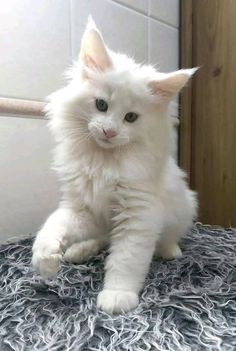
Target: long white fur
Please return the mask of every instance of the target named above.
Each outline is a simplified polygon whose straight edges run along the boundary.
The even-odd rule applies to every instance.
[[[82,41],[80,57],[71,74],[69,85],[50,96],[47,110],[50,121],[49,125],[56,142],[54,166],[61,181],[61,201],[58,208],[48,219],[38,234],[33,246],[33,266],[44,276],[52,276],[56,274],[63,256],[68,261],[79,263],[108,245],[110,253],[106,262],[106,271],[104,289],[98,294],[98,307],[110,313],[127,311],[137,306],[139,293],[142,288],[154,252],[166,258],[174,258],[182,255],[178,244],[179,240],[189,229],[196,214],[196,201],[194,193],[188,189],[183,172],[179,169],[173,156],[173,125],[168,110],[171,99],[186,83],[195,70],[183,70],[168,74],[156,72],[151,66],[140,66],[127,56],[114,53],[107,49],[100,34],[92,20],[90,20]],[[95,98],[102,98],[108,102],[108,110],[105,114],[97,110],[95,104]],[[124,120],[125,113],[133,111],[139,114],[139,118],[133,123],[129,123]],[[108,141],[104,141],[103,129],[114,129],[118,135]]]

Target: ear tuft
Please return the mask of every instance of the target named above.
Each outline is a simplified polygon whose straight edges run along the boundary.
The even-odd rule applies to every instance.
[[[79,58],[82,64],[82,68],[84,66],[85,70],[91,70],[104,71],[112,66],[112,62],[110,56],[103,40],[102,36],[97,28],[95,23],[90,14],[87,24],[85,32],[82,39],[81,48]],[[86,75],[84,71],[84,76]]]
[[[87,22],[86,28],[85,32],[86,31],[93,29],[94,29],[98,31],[98,29],[95,23],[91,14],[89,14]]]
[[[149,87],[151,90],[153,94],[155,94],[164,99],[170,99],[180,91],[186,84],[189,80],[192,75],[199,69],[197,68],[193,68],[191,69],[182,69],[172,73],[166,74],[161,78],[156,80],[149,83]]]

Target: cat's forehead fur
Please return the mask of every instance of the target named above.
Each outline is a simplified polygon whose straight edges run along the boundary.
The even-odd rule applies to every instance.
[[[113,66],[103,74],[103,79],[110,85],[114,87],[120,87],[129,89],[134,90],[136,87],[145,89],[148,82],[152,79],[157,76],[162,77],[162,74],[157,72],[152,66],[146,65],[137,64],[133,59],[124,55],[114,53],[110,51],[110,55],[112,58]]]
[[[106,91],[110,95],[117,93],[121,96],[127,94],[127,92],[135,97],[139,98],[139,97],[152,99],[153,98],[150,93],[150,91],[147,86],[150,81],[154,79],[161,79],[164,75],[164,74],[155,70],[153,66],[149,65],[144,65],[136,63],[132,58],[127,56],[123,54],[112,52],[114,51],[109,50],[109,54],[112,59],[112,65],[109,69],[104,72],[96,71],[90,71],[89,74],[91,78],[92,83],[98,86]],[[72,73],[71,77],[74,82],[78,84],[81,78],[79,73],[81,69],[80,63],[78,63]],[[75,71],[77,72],[75,75]]]

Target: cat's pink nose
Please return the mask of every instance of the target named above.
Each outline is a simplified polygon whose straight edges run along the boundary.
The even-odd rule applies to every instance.
[[[107,130],[103,129],[104,134],[108,140],[109,139],[114,137],[118,134],[112,129],[105,129]]]

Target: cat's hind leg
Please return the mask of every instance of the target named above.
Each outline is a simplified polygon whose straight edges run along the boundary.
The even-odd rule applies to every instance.
[[[180,238],[185,234],[184,230],[187,228],[183,228],[183,230],[179,231],[175,228],[167,228],[170,230],[167,232],[162,233],[162,237],[157,241],[155,252],[155,256],[161,258],[169,260],[177,258],[180,258],[182,255],[182,251],[179,245],[179,242]]]
[[[170,200],[166,209],[166,219],[163,228],[163,230],[156,244],[155,256],[161,257],[165,259],[173,259],[178,258],[182,256],[182,252],[179,246],[180,239],[185,236],[191,227],[194,219],[196,215],[196,203],[195,196],[193,192],[187,189],[186,188],[183,192],[178,194],[177,200],[175,200],[175,194],[173,194],[172,201]]]
[[[84,241],[75,243],[68,247],[63,257],[65,261],[73,263],[78,264],[86,262],[89,258],[96,255],[101,251],[107,247],[108,243],[108,241],[104,239],[90,239]]]

